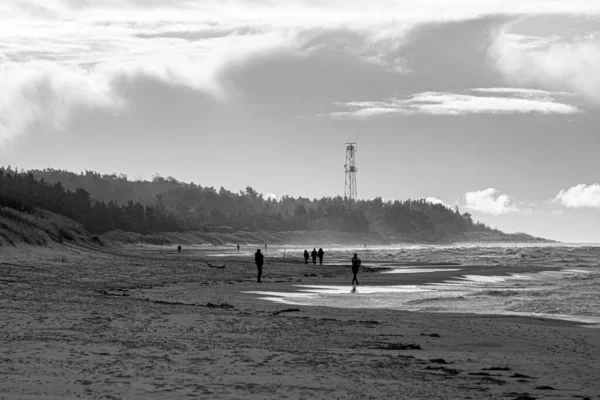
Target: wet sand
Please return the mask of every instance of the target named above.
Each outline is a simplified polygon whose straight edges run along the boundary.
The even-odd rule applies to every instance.
[[[293,285],[327,285],[348,284],[351,279],[348,266],[318,266],[268,259],[264,269],[264,283],[256,284],[256,269],[251,260],[224,257],[207,259],[202,251],[185,251],[180,255],[170,249],[130,250],[120,255],[72,248],[67,251],[40,250],[0,252],[0,377],[0,398],[14,399],[123,398],[256,398],[296,399],[305,398],[342,399],[395,398],[418,399],[574,399],[600,399],[600,331],[578,323],[538,318],[419,313],[385,310],[290,306],[261,300],[249,291],[293,291]],[[474,263],[462,270],[419,274],[380,274],[363,269],[359,276],[361,286],[402,283],[412,284],[441,281],[483,269]],[[551,263],[533,263],[527,267],[499,259],[491,272],[489,264],[482,263],[489,274],[555,268]],[[226,265],[224,269],[210,268],[204,260],[216,266]],[[445,261],[428,259],[424,265]]]

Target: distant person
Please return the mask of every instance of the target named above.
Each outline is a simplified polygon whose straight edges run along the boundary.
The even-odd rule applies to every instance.
[[[267,249],[267,244],[264,245],[265,249],[266,251]]]
[[[257,251],[255,254],[255,261],[257,268],[258,272],[257,279],[257,283],[261,283],[262,271],[262,267],[264,263],[264,257],[260,249],[257,249]]]
[[[322,265],[323,260],[324,252],[322,248],[321,247],[318,251],[317,256],[318,256],[320,265]]]
[[[305,250],[303,255],[305,260],[305,264],[308,264],[309,254],[307,251],[308,250]]]
[[[355,254],[351,260],[352,264],[352,269],[353,277],[352,284],[353,286],[356,281],[356,285],[360,285],[357,279],[357,275],[361,264],[361,260],[358,258],[357,253],[353,253]]]
[[[237,248],[238,253],[240,249],[240,245],[238,243]]]
[[[179,254],[180,252],[181,254],[181,250],[182,248],[180,244],[177,248]]]
[[[311,254],[313,265],[316,265],[316,261],[318,253],[317,254],[316,248],[313,248],[313,252],[312,250]]]

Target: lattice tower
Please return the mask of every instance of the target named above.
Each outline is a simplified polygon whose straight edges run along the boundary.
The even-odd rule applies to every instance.
[[[351,203],[357,200],[357,196],[356,173],[358,170],[355,164],[355,159],[357,148],[357,143],[346,143],[346,153],[345,176],[345,192],[344,196],[347,201]]]

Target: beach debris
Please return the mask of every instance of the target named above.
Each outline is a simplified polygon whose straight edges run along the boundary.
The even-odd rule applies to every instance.
[[[516,373],[512,375],[509,377],[514,378],[522,378],[533,379],[533,377],[524,374],[518,373]]]
[[[506,381],[502,380],[503,379],[494,378],[490,376],[485,376],[481,378],[481,382],[484,383],[490,383],[499,385],[503,385],[506,384]]]
[[[450,362],[448,362],[444,359],[440,358],[436,359],[431,359],[428,361],[432,363],[443,364],[450,364]]]
[[[162,304],[174,305],[193,306],[200,306],[199,304],[189,303],[180,302],[176,301],[153,300],[147,298],[144,300],[149,301],[153,302],[151,303]]]
[[[229,309],[234,308],[234,306],[227,303],[215,304],[214,304],[210,302],[206,304],[206,307],[213,308],[220,308]]]
[[[438,367],[428,366],[424,369],[431,370],[440,370],[446,373],[454,375],[458,375],[460,372],[459,370],[451,368],[445,367]]]
[[[215,268],[222,269],[226,267],[226,264],[222,265],[224,266],[219,266],[213,265],[207,262],[208,261],[203,261],[211,268]]]
[[[422,350],[421,346],[417,344],[397,344],[391,343],[389,344],[381,344],[374,347],[375,349],[390,350]]]
[[[535,389],[540,390],[557,390],[554,387],[546,385],[541,385],[543,386],[539,386],[535,387]]]
[[[379,321],[371,320],[348,320],[345,322],[352,323],[356,323],[371,324],[376,325],[374,324],[379,324]],[[401,334],[400,336],[402,336]]]
[[[429,334],[421,333],[421,336],[427,336],[436,338],[440,338],[440,335],[436,333]]]
[[[125,297],[129,297],[130,295],[127,288],[108,288],[105,290],[101,289],[95,290],[95,292],[108,296]]]
[[[282,313],[294,312],[298,312],[301,310],[297,308],[289,308],[287,309],[279,310],[272,313],[271,315],[278,315]]]
[[[536,398],[531,396],[527,394],[521,394],[519,395],[512,400],[536,400]]]

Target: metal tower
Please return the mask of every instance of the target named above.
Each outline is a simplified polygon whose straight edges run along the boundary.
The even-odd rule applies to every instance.
[[[346,153],[345,176],[345,199],[350,203],[354,202],[357,198],[356,173],[358,170],[355,164],[355,154],[357,150],[356,143],[346,143]]]

